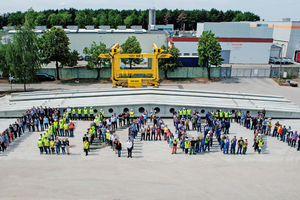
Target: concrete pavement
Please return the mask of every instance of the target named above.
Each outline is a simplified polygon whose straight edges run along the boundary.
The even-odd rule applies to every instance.
[[[300,158],[297,151],[271,137],[264,137],[265,145],[260,156],[251,149],[253,132],[233,123],[230,132],[230,139],[233,135],[247,137],[250,142],[247,155],[223,155],[215,139],[211,152],[197,155],[184,155],[180,149],[177,155],[171,155],[171,150],[165,141],[139,141],[139,136],[135,141],[135,147],[133,151],[133,158],[127,158],[126,146],[127,134],[127,129],[121,129],[116,132],[120,139],[123,146],[122,157],[120,158],[108,147],[98,150],[92,151],[89,156],[84,156],[82,149],[82,136],[86,130],[89,122],[76,121],[75,137],[70,139],[71,149],[71,155],[40,155],[36,144],[39,133],[27,133],[15,142],[14,146],[0,156],[1,169],[0,174],[1,180],[0,184],[1,198],[6,199],[190,199],[194,198],[221,199],[228,199],[238,195],[243,199],[285,199],[298,197],[297,190],[291,190],[298,182],[297,178],[299,174],[298,169]],[[293,130],[298,130],[300,126],[297,120],[286,120],[281,123],[292,126]],[[174,133],[171,119],[166,119],[165,121]],[[189,130],[187,135],[196,137],[199,133]]]

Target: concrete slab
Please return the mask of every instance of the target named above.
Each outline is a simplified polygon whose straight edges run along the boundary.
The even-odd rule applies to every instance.
[[[123,145],[122,157],[118,158],[109,147],[93,151],[90,156],[85,157],[82,151],[82,136],[89,122],[76,121],[75,137],[69,139],[72,146],[70,156],[40,155],[36,143],[39,132],[26,133],[24,137],[11,146],[9,150],[0,155],[1,168],[0,173],[1,180],[0,187],[2,199],[188,199],[195,198],[218,199],[228,199],[238,195],[245,199],[285,199],[290,198],[294,199],[298,197],[297,190],[291,190],[298,182],[297,178],[299,174],[298,166],[300,161],[299,152],[274,138],[264,136],[265,145],[260,156],[249,147],[247,155],[223,155],[215,141],[211,152],[197,155],[184,155],[180,149],[177,155],[171,155],[171,150],[165,141],[140,141],[136,139],[135,143],[136,147],[133,152],[133,158],[126,158],[125,144],[127,137],[127,129],[121,129],[116,132]],[[230,139],[233,135],[247,137],[251,142],[253,132],[233,123],[230,132]],[[283,120],[279,121],[286,125],[291,125],[294,130],[298,130],[300,126],[297,120]],[[171,119],[166,119],[165,121],[174,133]],[[195,137],[199,134],[194,131],[189,131],[187,135]]]
[[[62,110],[68,107],[93,107],[95,113],[103,109],[107,117],[115,113],[119,113],[128,110],[133,109],[136,114],[155,108],[161,117],[171,117],[171,110],[178,110],[184,107],[190,107],[193,111],[194,109],[201,110],[204,114],[208,111],[219,109],[226,110],[242,110],[242,112],[250,112],[251,115],[255,115],[264,108],[267,110],[267,117],[278,118],[300,118],[300,109],[298,105],[292,103],[283,97],[275,95],[261,95],[241,93],[221,92],[197,91],[189,90],[144,88],[142,89],[111,89],[97,90],[93,89],[75,90],[44,92],[14,93],[9,101],[1,103],[3,105],[0,109],[0,117],[15,117],[19,116],[29,108],[33,106],[38,106],[57,107]]]

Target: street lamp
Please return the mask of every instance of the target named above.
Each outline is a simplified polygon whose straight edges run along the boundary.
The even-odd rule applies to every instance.
[[[279,78],[278,83],[280,87],[281,74],[282,64],[282,49],[284,45],[285,44],[281,44],[280,55],[280,65],[279,74]]]

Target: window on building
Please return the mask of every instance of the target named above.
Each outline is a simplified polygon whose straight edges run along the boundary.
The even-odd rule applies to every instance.
[[[188,53],[184,53],[184,56],[189,56],[191,54]]]
[[[196,53],[192,53],[192,56],[198,56],[198,54]]]

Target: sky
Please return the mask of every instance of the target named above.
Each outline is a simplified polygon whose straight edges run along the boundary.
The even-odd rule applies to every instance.
[[[174,10],[175,9],[183,9],[187,10],[200,9],[210,10],[212,8],[225,11],[230,9],[233,10],[240,10],[243,12],[249,11],[258,15],[266,21],[280,21],[284,18],[290,18],[294,21],[299,21],[300,17],[299,10],[300,0],[112,0],[110,1],[104,0],[36,0],[1,0],[0,13],[2,14],[7,12],[26,11],[31,7],[36,11],[40,11],[50,9],[60,9],[72,7],[81,10],[87,8],[93,9],[108,8],[121,10],[126,9],[139,9],[144,10],[150,8],[161,9],[165,8]]]

